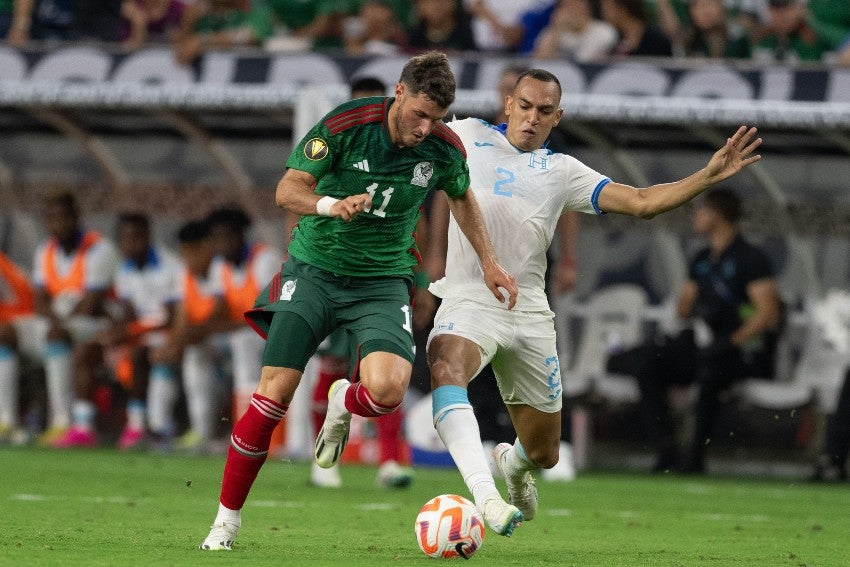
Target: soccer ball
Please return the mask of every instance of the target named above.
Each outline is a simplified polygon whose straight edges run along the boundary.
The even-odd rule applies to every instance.
[[[482,546],[485,534],[484,520],[477,508],[472,502],[462,496],[451,494],[445,494],[434,497],[424,504],[416,518],[415,533],[420,548],[427,556],[447,558],[460,557],[468,559]]]

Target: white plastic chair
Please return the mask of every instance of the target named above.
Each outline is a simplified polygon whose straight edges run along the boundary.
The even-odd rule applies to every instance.
[[[614,350],[631,348],[643,340],[643,327],[645,312],[648,302],[648,295],[642,287],[631,284],[617,284],[602,289],[594,293],[585,306],[584,323],[573,364],[562,374],[566,397],[575,397],[591,392],[600,395],[608,401],[619,403],[639,401],[639,391],[636,380],[631,376],[609,375],[605,367],[609,354]]]

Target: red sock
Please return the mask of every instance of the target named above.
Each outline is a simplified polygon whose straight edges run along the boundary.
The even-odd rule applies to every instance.
[[[402,424],[403,419],[401,409],[377,418],[375,422],[377,438],[380,448],[380,461],[381,463],[391,460],[398,462],[402,462],[400,447]]]
[[[341,378],[345,378],[347,373],[340,374],[320,369],[312,396],[311,415],[313,427],[313,437],[317,436],[323,424],[327,412],[328,398],[328,391],[333,382]]]
[[[285,414],[287,407],[258,394],[254,394],[248,409],[233,429],[230,446],[224,470],[220,500],[221,504],[232,510],[241,510],[253,483],[267,456],[273,431]]]
[[[396,410],[398,406],[387,406],[381,405],[375,402],[369,392],[361,382],[357,382],[348,388],[345,395],[345,406],[347,410],[353,414],[365,417],[375,417],[391,413]]]

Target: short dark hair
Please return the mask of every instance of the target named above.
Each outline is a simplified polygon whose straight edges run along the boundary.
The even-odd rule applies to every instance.
[[[559,79],[552,72],[537,68],[529,69],[523,72],[519,75],[514,87],[518,86],[521,80],[527,77],[543,82],[550,82],[555,83],[558,89],[559,99],[562,94],[562,88]]]
[[[251,224],[251,219],[244,210],[236,206],[228,206],[215,209],[209,213],[206,219],[206,223],[211,227],[220,225],[224,225],[238,231],[243,231],[248,229]]]
[[[423,94],[432,100],[442,108],[448,108],[453,103],[455,98],[456,82],[447,58],[446,54],[439,51],[433,50],[422,54],[412,57],[404,67],[401,73],[399,81],[407,87],[412,95]]]
[[[79,213],[77,202],[74,194],[66,190],[60,190],[49,193],[45,198],[44,205],[47,207],[56,206],[60,206],[68,212],[74,215],[78,215]]]
[[[177,239],[180,244],[193,244],[201,241],[208,237],[209,233],[209,224],[204,220],[191,220],[182,225],[177,234]]]
[[[386,84],[381,80],[375,77],[369,76],[365,76],[354,80],[350,83],[350,93],[352,96],[359,91],[378,91],[385,93],[387,89]]]
[[[737,223],[741,218],[743,214],[742,207],[742,202],[739,196],[731,189],[720,187],[706,192],[703,197],[702,205],[712,209],[720,214],[723,218],[732,223]]]
[[[146,214],[135,212],[126,212],[119,215],[117,221],[117,226],[126,225],[132,225],[137,227],[148,233],[150,229],[150,220]]]

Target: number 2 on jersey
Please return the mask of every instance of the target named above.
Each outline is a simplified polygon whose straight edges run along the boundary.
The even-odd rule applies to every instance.
[[[495,172],[501,176],[494,184],[493,190],[494,194],[503,196],[512,197],[512,190],[503,186],[515,182],[515,176],[514,172],[504,168],[498,167]]]
[[[371,207],[364,210],[365,212],[374,214],[376,216],[383,218],[387,215],[385,211],[390,200],[391,196],[394,191],[394,187],[389,187],[380,193],[383,199],[379,208],[375,210]],[[370,194],[370,198],[374,204],[375,195],[379,186],[377,183],[373,183],[365,189]]]

